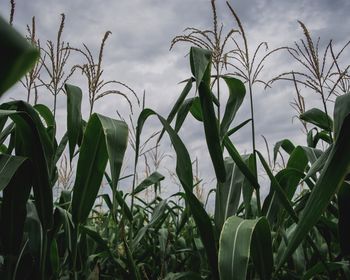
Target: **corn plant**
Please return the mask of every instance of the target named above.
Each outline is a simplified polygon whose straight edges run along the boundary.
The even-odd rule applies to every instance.
[[[290,72],[297,94],[296,108],[300,119],[314,130],[325,131],[316,138],[308,133],[306,146],[295,146],[290,139],[283,139],[274,145],[273,162],[283,150],[285,164],[273,172],[260,151],[255,148],[252,154],[240,154],[230,137],[251,120],[233,126],[235,117],[246,96],[245,79],[233,72],[229,75],[211,73],[215,49],[197,47],[190,48],[189,57],[190,76],[166,119],[150,108],[142,108],[135,128],[131,129],[134,154],[134,168],[133,181],[129,192],[120,190],[121,173],[130,132],[126,122],[92,112],[86,122],[82,116],[81,107],[83,92],[79,87],[67,83],[63,85],[67,100],[67,131],[61,140],[57,142],[55,113],[43,104],[31,105],[23,101],[13,101],[0,104],[0,210],[0,279],[342,279],[350,279],[349,262],[350,250],[348,217],[350,196],[349,175],[350,161],[349,157],[350,95],[345,92],[336,97],[332,118],[328,112],[315,108],[307,110],[298,88],[302,75]],[[164,133],[168,135],[172,144],[176,166],[175,174],[181,186],[178,192],[167,198],[159,197],[157,192],[149,203],[139,194],[152,187],[156,188],[166,178],[156,170],[139,183],[136,179],[137,166],[144,157],[142,131],[151,116],[159,120],[162,129],[156,148]],[[191,156],[178,133],[190,113],[204,129],[206,146],[217,181],[214,216],[207,212],[203,203],[196,195],[196,188],[200,182],[196,171],[194,175]],[[0,64],[0,97],[34,67],[40,56],[39,51],[2,19],[0,19],[0,50],[6,54]],[[256,168],[258,159],[270,180],[269,195],[260,202],[259,189]],[[341,77],[341,81],[323,89],[335,92],[332,88],[346,89],[347,71],[342,71],[336,55],[329,46],[334,65],[334,76]],[[226,85],[229,97],[226,103],[214,96],[212,85],[220,79]],[[95,62],[80,68],[98,78],[102,73],[102,69],[95,68]],[[55,199],[52,188],[58,184],[67,184],[74,180],[72,188],[63,189]],[[193,30],[191,41],[201,44],[195,37],[213,33]],[[77,156],[76,171],[67,170],[67,165]],[[246,70],[252,75],[252,67],[246,50]],[[101,184],[107,184],[111,191],[99,193]],[[96,89],[105,85],[101,79],[92,84]],[[101,44],[99,62],[101,66],[103,46],[108,32]],[[318,149],[316,144],[322,140],[327,149]],[[222,118],[217,109],[220,105],[224,112]],[[215,27],[215,4],[212,0]],[[312,43],[308,41],[309,47],[304,50],[312,50]],[[93,61],[93,57],[87,54],[87,59]],[[58,166],[60,159],[65,165]]]

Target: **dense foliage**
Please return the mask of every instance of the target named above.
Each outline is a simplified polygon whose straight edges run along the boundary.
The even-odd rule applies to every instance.
[[[85,122],[81,113],[82,91],[65,80],[62,86],[67,98],[67,130],[62,139],[56,139],[56,120],[55,111],[42,104],[14,101],[0,104],[0,224],[0,279],[263,279],[350,279],[349,261],[350,249],[350,186],[347,179],[350,165],[350,93],[344,91],[335,98],[333,118],[328,114],[325,96],[333,94],[337,86],[347,82],[347,77],[337,66],[337,56],[333,56],[333,67],[338,68],[336,83],[331,89],[323,86],[323,67],[306,27],[301,23],[307,40],[304,52],[309,54],[310,70],[320,78],[319,83],[309,75],[309,83],[303,81],[301,73],[285,73],[272,80],[292,79],[298,92],[297,83],[307,83],[320,91],[324,106],[323,110],[315,108],[305,111],[299,101],[300,118],[305,126],[312,125],[312,129],[307,131],[307,146],[295,146],[288,138],[275,143],[273,162],[278,161],[278,155],[284,153],[287,161],[277,171],[255,146],[253,103],[252,92],[254,83],[258,81],[261,64],[254,68],[255,51],[253,59],[249,60],[247,41],[242,25],[230,5],[228,6],[239,25],[245,46],[233,52],[224,52],[225,43],[220,45],[221,31],[215,28],[213,34],[200,31],[175,38],[174,44],[181,40],[198,46],[191,47],[189,57],[192,76],[186,80],[184,89],[166,119],[147,107],[140,113],[134,133],[134,178],[130,193],[123,192],[118,188],[122,166],[130,132],[127,123],[93,112],[93,105],[101,85],[92,76],[101,76],[101,61],[80,66],[91,80],[89,84],[90,116]],[[148,203],[138,194],[150,187],[157,186],[165,177],[156,171],[139,183],[136,179],[143,129],[148,119],[152,116],[159,120],[163,130],[158,140],[165,134],[169,135],[176,158],[176,174],[183,188],[167,201],[158,196]],[[204,128],[207,146],[217,180],[214,216],[209,215],[193,190],[199,182],[194,179],[191,157],[178,133],[189,112]],[[1,18],[0,23],[0,46],[2,57],[0,64],[0,96],[4,93],[27,73],[33,78],[40,52]],[[70,161],[77,159],[73,188],[61,191],[56,198],[53,191],[61,175],[57,164],[68,153]],[[252,125],[252,153],[240,155],[230,137],[245,125]],[[250,98],[252,111],[249,119],[232,128],[236,114],[245,98]],[[238,54],[245,69],[237,69],[237,75],[220,73],[230,57]],[[258,163],[270,179],[269,195],[261,199],[258,172]],[[226,104],[220,98],[219,93],[224,84],[229,94]],[[98,194],[103,179],[110,185],[110,192]],[[96,202],[101,197],[106,207],[96,208]],[[212,48],[202,40],[210,39],[214,33]],[[108,35],[107,32],[101,46],[101,54]],[[66,54],[68,48],[62,48],[58,55]],[[286,48],[293,56],[299,55],[290,48]],[[60,91],[52,91],[55,98]],[[220,117],[220,107],[225,109]],[[212,0],[215,20],[215,4]],[[194,96],[189,96],[193,87]],[[214,94],[214,83],[218,90]],[[224,150],[229,156],[224,158]]]

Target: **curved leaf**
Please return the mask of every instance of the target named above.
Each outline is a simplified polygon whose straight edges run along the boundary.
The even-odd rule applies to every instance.
[[[82,96],[82,92],[80,88],[69,84],[65,84],[65,88],[67,95],[67,130],[69,142],[69,148],[70,160],[72,160],[74,152],[75,147],[78,143],[79,138],[82,131],[82,117],[81,110]]]
[[[33,169],[33,186],[35,202],[43,229],[47,230],[51,228],[53,220],[53,205],[52,188],[49,175],[52,167],[53,153],[53,149],[51,141],[38,115],[30,105],[21,101],[15,101],[7,103],[1,105],[1,108],[11,109],[15,109],[18,111],[8,111],[0,110],[0,115],[10,117],[16,124],[16,155],[26,157],[31,161]]]
[[[228,87],[229,91],[229,97],[226,106],[222,121],[221,120],[220,130],[220,134],[222,138],[228,130],[234,118],[244,99],[246,92],[246,90],[244,84],[238,79],[231,77],[226,76],[222,76]]]
[[[75,184],[73,189],[72,210],[72,215],[74,223],[84,223],[88,216],[94,204],[105,170],[108,158],[109,159],[112,176],[112,184],[115,189],[119,176],[120,170],[124,155],[127,139],[127,127],[125,123],[102,116],[94,113],[90,118],[86,128],[80,150],[77,168]]]
[[[204,245],[214,278],[218,280],[217,259],[217,251],[216,249],[213,228],[210,218],[201,204],[193,193],[193,177],[191,161],[187,149],[177,134],[165,119],[150,109],[144,109],[141,113],[138,119],[136,133],[136,143],[135,164],[137,164],[138,156],[139,154],[140,138],[143,126],[147,118],[152,115],[157,115],[157,116],[163,125],[169,136],[176,153],[176,172],[186,194],[186,198],[199,231],[200,236]]]
[[[165,177],[161,174],[156,171],[155,171],[145,179],[137,186],[132,194],[134,195],[144,190],[148,187],[152,185],[156,184],[165,179]]]
[[[306,122],[311,123],[319,127],[328,131],[332,131],[333,126],[333,122],[331,118],[325,113],[321,110],[317,108],[313,108],[309,110],[300,115],[300,119]]]
[[[196,88],[198,89],[201,83],[203,82],[206,86],[210,87],[210,77],[211,67],[212,55],[211,51],[204,49],[195,47],[191,47],[190,52],[190,63],[191,71],[196,80]]]
[[[260,279],[271,279],[273,265],[272,244],[270,230],[268,223],[265,217],[254,220],[245,220],[235,216],[231,216],[225,223],[220,236],[219,253],[219,267],[220,279],[236,280],[246,279],[248,267],[248,263],[251,253],[255,264],[260,274]]]
[[[291,238],[282,258],[279,264],[279,268],[295,250],[318,220],[328,205],[333,196],[339,189],[339,188],[343,183],[344,179],[350,168],[350,158],[347,156],[343,156],[350,154],[350,113],[345,118],[335,143],[332,149],[318,180],[315,185],[311,193],[303,212],[297,227]]]
[[[8,89],[20,79],[34,64],[39,57],[39,51],[31,46],[24,37],[23,37],[14,29],[0,16],[0,37],[1,39],[0,44],[1,54],[2,58],[0,64],[0,97]]]

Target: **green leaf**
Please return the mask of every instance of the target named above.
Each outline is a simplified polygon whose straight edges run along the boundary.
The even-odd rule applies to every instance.
[[[226,76],[222,76],[228,87],[229,91],[229,97],[226,106],[222,121],[221,120],[220,130],[220,134],[222,138],[228,130],[234,118],[244,99],[246,92],[245,86],[244,85],[240,80],[230,77]]]
[[[267,163],[262,155],[259,151],[256,151],[257,154],[271,182],[271,187],[273,187],[277,197],[278,197],[280,203],[293,219],[294,221],[298,221],[298,217],[297,216],[286,193],[279,183],[276,178],[272,173]]]
[[[335,140],[337,139],[341,130],[343,122],[349,113],[350,111],[350,93],[348,93],[337,97],[335,102],[334,111],[334,136]]]
[[[265,217],[254,220],[245,220],[235,216],[231,216],[225,223],[220,236],[219,253],[219,265],[220,279],[239,280],[246,279],[248,267],[248,263],[251,253],[252,253],[254,263],[259,273],[261,279],[271,279],[272,269],[273,265],[272,246],[270,230],[268,223]]]
[[[196,80],[196,88],[198,89],[200,85],[203,82],[208,88],[210,85],[210,73],[211,67],[212,55],[211,51],[195,47],[191,47],[190,52],[190,63],[191,71]]]
[[[82,233],[84,233],[90,237],[92,239],[93,239],[100,248],[100,250],[110,253],[110,250],[107,241],[102,238],[98,232],[97,232],[92,228],[85,226],[80,226],[79,229]]]
[[[313,162],[305,177],[304,176],[304,181],[312,177],[323,168],[328,158],[333,146],[333,144],[332,144],[318,157],[316,161]]]
[[[1,173],[8,171],[11,175],[12,174],[3,190],[1,208],[1,223],[0,232],[2,248],[2,252],[5,257],[5,270],[12,272],[23,243],[24,225],[27,213],[26,206],[29,196],[31,188],[32,172],[29,161],[24,158],[5,155],[0,155],[0,161],[2,164],[5,159],[9,164],[4,165]],[[14,163],[11,166],[10,162]]]
[[[140,137],[143,126],[147,118],[152,115],[157,115],[163,126],[169,135],[171,141],[176,153],[176,172],[186,194],[186,201],[188,202],[192,214],[199,231],[200,236],[205,247],[210,267],[214,278],[218,280],[217,259],[217,252],[215,242],[213,227],[210,218],[201,204],[193,193],[193,177],[191,159],[185,146],[177,134],[165,119],[150,109],[144,109],[141,113],[138,119],[136,133],[136,142],[135,165],[137,162],[139,153]]]
[[[50,261],[53,275],[55,276],[53,277],[57,277],[59,272],[60,266],[60,262],[58,248],[57,240],[55,239],[53,239],[51,243],[50,254]]]
[[[343,156],[350,154],[350,115],[348,114],[345,118],[333,147],[317,182],[314,187],[306,204],[296,230],[289,241],[288,246],[279,264],[279,268],[294,251],[306,236],[308,233],[317,222],[324,211],[327,207],[334,194],[338,191],[343,182],[345,177],[349,170],[350,166],[350,158],[347,156]],[[342,106],[343,103],[339,105]]]
[[[82,92],[80,88],[69,84],[65,84],[65,88],[67,95],[67,130],[69,142],[69,148],[70,160],[72,160],[74,152],[75,147],[78,143],[79,137],[82,132],[82,117],[81,110],[82,96]]]
[[[350,212],[350,184],[346,182],[344,182],[339,191],[338,196],[338,204],[339,218],[338,223],[339,241],[341,249],[342,254],[346,256],[350,255],[350,242],[349,238],[350,234],[350,216],[349,218]]]
[[[332,131],[333,123],[332,119],[325,113],[321,110],[317,108],[313,108],[309,110],[300,115],[300,119],[306,122],[311,123],[322,129],[324,129],[328,131]]]
[[[64,151],[69,139],[68,138],[68,133],[66,132],[63,136],[55,152],[54,161],[53,161],[55,166],[61,157]]]
[[[142,239],[148,230],[152,227],[156,226],[156,225],[160,220],[164,220],[167,216],[165,213],[167,205],[166,204],[166,200],[163,200],[159,203],[158,203],[154,210],[152,214],[152,217],[149,223],[138,231],[131,245],[131,251],[132,253],[139,244],[140,246],[140,243]]]
[[[325,268],[325,265],[320,262],[318,262],[312,267],[308,270],[307,270],[301,279],[304,280],[313,279],[317,279],[319,278],[314,278],[318,275],[322,275],[322,273],[329,272],[333,272],[341,269],[348,268],[349,264],[346,262],[327,262]],[[327,268],[328,271],[326,271],[326,266]]]
[[[132,215],[129,207],[124,199],[121,191],[115,191],[114,195],[116,200],[121,208],[121,211],[126,217],[131,223],[132,221]],[[106,172],[104,174],[106,179],[111,189],[113,193],[112,185],[112,181],[111,179]]]
[[[132,194],[134,195],[144,190],[148,187],[152,185],[156,184],[165,179],[165,177],[161,174],[156,171],[149,176],[145,179],[137,186]]]
[[[210,88],[211,52],[210,51],[194,47],[191,47],[190,54],[190,64],[192,73],[196,79],[196,85],[199,93],[199,97],[202,111],[203,121],[206,140],[209,152],[214,168],[217,179],[220,182],[224,182],[226,175],[219,135],[218,125],[214,110],[213,101],[213,95]]]
[[[170,123],[172,122],[176,114],[178,114],[178,113],[183,105],[184,101],[186,98],[192,87],[192,77],[190,80],[189,78],[185,86],[179,97],[175,103],[169,114],[167,118],[167,122]],[[163,128],[162,131],[158,139],[159,142],[165,131]]]
[[[120,121],[109,118],[101,115],[97,115],[103,129],[107,149],[110,168],[112,181],[113,189],[116,190],[125,153],[127,147],[128,139],[128,126],[124,121]]]
[[[192,106],[190,108],[190,112],[195,119],[201,122],[203,121],[203,115],[202,111],[199,97],[198,96],[193,98]]]
[[[276,162],[277,156],[278,153],[281,147],[289,154],[291,154],[295,147],[293,143],[288,139],[284,139],[282,140],[277,142],[274,147],[274,163]]]
[[[46,124],[47,130],[50,135],[52,139],[54,139],[56,131],[56,123],[53,115],[50,109],[46,106],[42,104],[37,104],[32,107],[39,113],[39,114],[44,120]]]
[[[259,185],[256,177],[248,167],[243,160],[233,144],[227,136],[225,136],[223,140],[223,142],[229,154],[240,170],[242,172],[249,182],[255,189],[259,189],[260,187]]]
[[[204,132],[205,130],[206,141],[211,158],[214,168],[217,179],[220,182],[225,182],[226,178],[226,174],[220,141],[218,130],[217,121],[214,110],[210,88],[204,83],[199,84],[199,94],[203,116]]]
[[[226,182],[217,184],[215,200],[215,210],[214,217],[215,223],[218,229],[221,229],[223,225],[227,218],[235,214],[237,210],[241,195],[241,191],[245,180],[245,177],[231,158],[226,158],[225,161],[226,174],[227,174]]]
[[[251,121],[251,119],[249,119],[245,121],[233,128],[228,131],[227,130],[226,136],[228,137],[235,133],[236,132],[241,128]]]
[[[188,114],[188,112],[191,112],[192,116],[198,120],[199,121],[203,121],[202,112],[201,110],[199,97],[194,97],[185,100],[179,109],[176,118],[175,127],[175,131],[178,132],[182,126]]]
[[[135,263],[135,261],[132,255],[132,252],[131,252],[127,243],[124,239],[123,242],[123,243],[127,258],[129,272],[130,274],[130,279],[141,280],[140,274],[138,269]]]
[[[10,182],[12,178],[15,174],[17,171],[26,160],[26,158],[24,157],[7,155],[5,154],[0,154],[0,191],[2,191]]]
[[[8,24],[4,19],[0,17],[0,37],[1,39],[0,44],[1,54],[2,58],[0,64],[0,98],[3,94],[3,93],[19,80],[20,78],[30,70],[35,63],[39,56],[39,51],[30,45],[24,37],[23,37]]]
[[[1,105],[1,108],[14,109],[18,111],[0,110],[0,116],[9,116],[16,124],[16,145],[16,155],[26,157],[32,162],[33,178],[33,187],[35,202],[44,231],[51,228],[53,219],[53,203],[52,188],[49,174],[51,174],[53,155],[53,146],[48,134],[40,119],[40,117],[30,105],[21,101],[15,101],[13,102],[5,103]]]
[[[74,223],[84,223],[88,216],[94,204],[105,170],[108,158],[110,165],[114,190],[118,180],[126,146],[127,138],[127,127],[125,123],[102,116],[94,113],[90,118],[86,128],[80,150],[77,168],[76,178],[73,190],[72,211],[72,215]]]

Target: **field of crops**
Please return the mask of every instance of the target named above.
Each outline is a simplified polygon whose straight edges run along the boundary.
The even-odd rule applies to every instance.
[[[18,82],[23,83],[26,99],[0,103],[0,279],[165,279],[169,280],[192,279],[350,279],[350,124],[350,78],[341,56],[348,45],[336,50],[331,40],[321,52],[318,41],[314,41],[305,25],[299,22],[304,37],[292,47],[283,47],[264,52],[265,42],[251,51],[242,22],[228,1],[227,9],[236,27],[224,35],[217,19],[215,1],[211,0],[213,27],[209,30],[190,28],[174,38],[171,45],[184,44],[189,46],[188,79],[182,81],[183,89],[166,117],[143,105],[135,126],[122,118],[116,119],[95,112],[95,102],[109,95],[118,95],[132,105],[129,96],[138,97],[132,88],[123,82],[103,80],[102,56],[109,31],[103,36],[98,57],[94,57],[86,45],[81,49],[71,47],[61,39],[66,17],[62,15],[56,42],[49,41],[43,48],[35,35],[35,17],[28,29],[28,37],[21,36],[12,26],[14,7],[13,0],[10,21],[0,18],[0,97]],[[256,148],[254,105],[254,91],[258,83],[268,87],[280,81],[288,81],[296,96],[293,106],[305,131],[305,146],[296,145],[286,138],[274,144],[272,158]],[[194,161],[178,133],[188,117],[194,117],[205,132],[205,151],[209,153],[216,180],[216,188],[209,190],[209,195],[215,195],[214,215],[208,212],[198,189],[201,180],[195,173]],[[166,200],[160,195],[159,188],[165,176],[156,170],[143,180],[138,180],[137,167],[145,157],[144,142],[154,141],[157,148],[166,136],[170,139],[176,167],[173,173],[182,188]],[[285,72],[268,81],[263,81],[262,70],[269,57],[281,51],[292,57],[302,70]],[[57,137],[57,96],[65,94],[67,118],[64,137]],[[251,152],[242,154],[231,139],[244,127],[251,128]],[[125,179],[121,174],[128,148],[132,151],[133,174],[129,177],[130,191],[120,190],[120,182]],[[304,98],[299,91],[302,86],[319,96],[321,106],[306,110]],[[82,92],[79,86],[70,84],[70,77],[79,70],[88,82],[88,92]],[[159,122],[160,132],[144,140],[143,131],[151,117]],[[65,73],[64,68],[72,52],[81,54],[85,61]],[[236,115],[245,99],[250,103],[250,115],[241,123],[235,122]],[[52,108],[36,101],[42,87],[53,94]],[[261,186],[260,173],[267,174],[269,191],[266,197],[260,195]],[[82,101],[88,97],[90,109],[88,120],[82,117]],[[151,189],[155,197],[146,201],[144,193]],[[102,182],[108,182],[109,191],[100,192]],[[42,79],[41,72],[46,72],[47,81]],[[115,89],[104,89],[112,83]],[[76,169],[68,169],[73,161]],[[67,182],[71,179],[74,183],[70,188]]]

